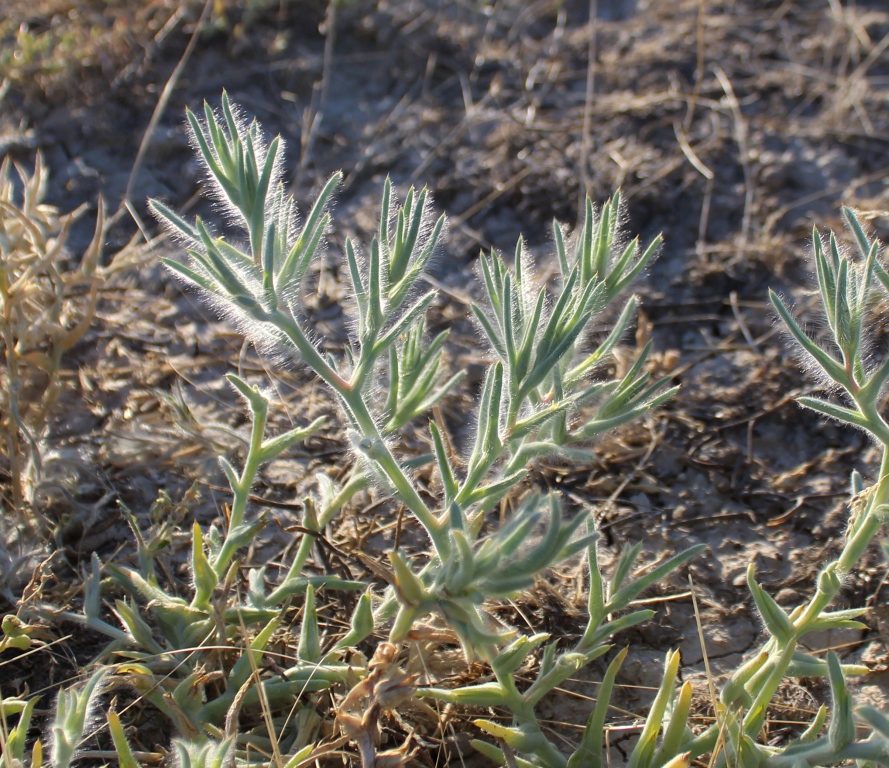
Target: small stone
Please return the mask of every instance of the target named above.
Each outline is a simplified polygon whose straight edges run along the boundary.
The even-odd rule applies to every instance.
[[[776,594],[775,599],[779,604],[786,605],[792,605],[801,602],[801,596],[796,590],[789,588],[783,588]]]

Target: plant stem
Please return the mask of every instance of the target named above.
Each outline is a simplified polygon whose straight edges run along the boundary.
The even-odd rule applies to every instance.
[[[445,532],[434,515],[425,504],[411,481],[388,447],[360,392],[338,374],[324,359],[293,320],[278,310],[268,315],[268,319],[282,330],[294,344],[305,362],[329,385],[340,398],[358,429],[373,445],[372,460],[377,463],[394,486],[400,498],[425,528],[439,557],[445,557],[449,549],[449,543]]]
[[[233,534],[238,532],[243,523],[250,492],[261,464],[261,455],[262,441],[267,420],[267,410],[253,408],[253,419],[250,446],[240,478],[233,488],[233,500],[226,538],[212,565],[217,574],[224,574],[240,543]]]

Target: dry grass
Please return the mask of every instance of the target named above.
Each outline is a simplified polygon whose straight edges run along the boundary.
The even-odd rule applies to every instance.
[[[5,468],[11,478],[11,507],[23,520],[39,486],[43,457],[42,444],[50,411],[58,399],[62,383],[59,376],[62,356],[78,342],[92,322],[102,280],[99,269],[105,210],[100,210],[93,242],[75,267],[66,267],[65,243],[69,227],[76,214],[60,217],[58,210],[43,203],[48,177],[42,158],[38,155],[34,171],[30,175],[21,167],[17,168],[22,200],[17,201],[16,184],[11,174],[12,164],[8,156],[0,169],[0,231],[3,235],[0,269],[0,324],[3,342],[2,400]]]

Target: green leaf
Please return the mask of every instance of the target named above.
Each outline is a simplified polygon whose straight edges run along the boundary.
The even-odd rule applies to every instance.
[[[426,412],[439,402],[453,390],[454,386],[465,376],[466,371],[460,370],[444,382],[436,389],[427,395],[415,408],[411,409],[412,418]]]
[[[196,219],[196,224],[198,231],[201,236],[206,252],[204,256],[210,266],[214,275],[225,288],[232,297],[241,296],[248,296],[250,292],[240,279],[226,262],[220,253],[218,248],[204,227],[200,219]],[[194,252],[190,252],[194,256],[198,255]]]
[[[480,503],[487,500],[500,498],[524,478],[528,473],[528,469],[521,469],[517,471],[485,485],[478,486],[475,490],[468,494],[464,495],[464,504],[473,504]]]
[[[225,377],[232,387],[238,391],[247,401],[254,418],[260,418],[264,417],[268,410],[269,400],[262,392],[259,387],[251,385],[240,377],[229,372]]]
[[[832,379],[843,386],[849,385],[849,378],[842,366],[832,357],[815,344],[800,328],[782,301],[774,291],[769,292],[771,302],[788,329],[803,349],[810,354]]]
[[[839,347],[847,356],[850,352],[850,343],[852,336],[850,309],[848,299],[849,288],[848,281],[849,261],[843,257],[840,261],[840,267],[837,274],[837,283],[834,295],[825,298],[833,302],[834,307],[833,312],[835,323],[833,330]],[[835,251],[836,247],[835,240],[831,234],[831,246]]]
[[[507,437],[511,441],[520,440],[537,431],[556,417],[569,411],[574,405],[573,399],[563,399],[532,413],[517,421],[509,432]]]
[[[194,113],[190,110],[186,110],[187,117],[192,135],[198,144],[200,155],[214,179],[229,198],[237,197],[238,191],[235,185],[231,183],[219,162],[222,158],[218,156],[210,147],[207,141],[207,136]],[[211,133],[218,128],[209,105],[205,103],[205,112],[208,116],[207,121],[207,127]],[[214,146],[218,147],[222,146],[222,142],[214,142]]]
[[[275,278],[274,269],[276,241],[276,225],[273,220],[265,231],[262,248],[262,262],[263,274],[262,278],[263,296],[267,307],[272,311],[278,307],[278,298],[275,289]]]
[[[387,251],[391,250],[390,235],[390,221],[392,214],[391,206],[392,194],[392,188],[391,179],[388,175],[384,181],[378,233],[381,244]]]
[[[306,590],[303,615],[297,649],[297,658],[304,662],[317,663],[321,660],[320,632],[315,601],[315,589],[309,584]]]
[[[379,242],[375,237],[371,242],[367,273],[367,293],[369,306],[368,325],[368,333],[375,335],[380,329],[386,315],[386,308],[384,304],[384,293],[387,288],[386,280],[387,276],[382,274],[380,258]],[[369,343],[374,336],[369,336],[367,340],[362,339],[362,344]]]
[[[826,706],[822,704],[819,708],[815,716],[812,721],[806,729],[798,738],[794,743],[798,743],[803,745],[813,743],[820,734],[826,721],[828,711]]]
[[[499,432],[499,420],[501,412],[500,404],[503,381],[503,367],[501,363],[497,363],[489,367],[483,387],[478,412],[478,421],[475,444],[468,463],[470,475],[477,467],[484,465],[491,455],[491,450],[498,447],[495,439]],[[462,496],[471,493],[473,489],[464,484],[457,500],[462,500]]]
[[[828,666],[825,660],[801,651],[796,651],[793,655],[792,661],[788,669],[788,675],[795,677],[823,677],[828,676]],[[840,666],[844,674],[862,675],[868,673],[869,669],[862,665],[844,665]],[[812,630],[807,628],[807,632]]]
[[[472,310],[482,329],[494,350],[504,363],[508,358],[508,356],[504,340],[494,327],[490,320],[481,308],[477,305],[473,305]]]
[[[784,647],[778,649],[773,657],[768,660],[752,679],[748,687],[754,699],[744,717],[742,725],[745,735],[756,735],[760,732],[766,717],[770,703],[781,682],[785,678],[795,652],[796,642],[791,642]]]
[[[606,595],[604,583],[598,561],[598,542],[601,536],[595,528],[594,524],[590,524],[589,532],[596,534],[596,538],[592,540],[587,549],[587,568],[589,575],[588,609],[589,619],[582,643],[591,634],[595,627],[605,616],[605,609]]]
[[[619,263],[615,268],[614,272],[621,275],[621,279],[614,284],[610,291],[610,295],[615,295],[621,291],[630,284],[647,265],[652,262],[660,250],[663,243],[663,237],[659,234],[652,241],[643,253],[632,267],[625,271],[623,265]]]
[[[564,237],[564,233],[561,226],[558,221],[554,219],[552,225],[554,239],[556,246],[556,251],[561,274],[565,278],[570,272],[570,267],[568,262],[567,253]]]
[[[184,219],[170,209],[158,200],[154,199],[150,199],[148,203],[153,213],[159,218],[166,222],[171,229],[195,243],[199,241],[200,237],[196,229]]]
[[[499,283],[499,277],[495,276],[495,272],[500,272],[497,268],[500,264],[500,258],[493,251],[488,258],[483,253],[479,259],[480,270],[488,298],[495,316],[499,318],[502,306]]]
[[[187,281],[209,292],[214,293],[219,292],[220,286],[211,279],[198,273],[187,266],[168,258],[162,258],[161,261],[166,267]]]
[[[51,741],[50,759],[54,768],[68,768],[75,758],[77,751],[90,728],[90,721],[94,708],[96,699],[103,685],[108,672],[107,668],[100,668],[80,687],[75,686],[59,691],[54,718],[50,725]]]
[[[652,765],[661,766],[679,755],[686,737],[690,732],[688,728],[688,719],[692,702],[693,690],[690,682],[686,682],[681,686],[678,696],[669,713],[669,721],[663,735],[662,740],[652,759]]]
[[[538,703],[541,699],[582,668],[596,657],[604,655],[609,650],[609,646],[602,646],[591,660],[587,654],[571,652],[561,654],[557,657],[553,666],[546,674],[539,675],[537,679],[525,692],[523,696],[526,701],[533,705]]]
[[[374,345],[374,354],[379,355],[389,347],[401,334],[405,332],[418,316],[425,312],[435,298],[435,292],[429,292],[415,301],[405,310],[403,315],[393,323],[391,327],[383,336],[378,339]]]
[[[510,381],[515,380],[517,371],[516,364],[518,352],[518,342],[513,322],[514,318],[515,304],[511,279],[508,273],[503,280],[503,303],[500,321],[507,354],[507,365],[508,377]]]
[[[425,212],[428,198],[428,191],[424,189],[414,200],[414,190],[410,189],[405,200],[404,211],[409,220],[403,241],[398,241],[392,255],[392,282],[398,282],[404,276],[419,237],[420,229]]]
[[[370,591],[365,591],[359,599],[354,609],[350,623],[350,631],[339,640],[334,647],[334,651],[345,651],[356,646],[361,642],[372,635],[375,627],[373,613],[372,597]],[[328,654],[324,661],[329,662],[332,654]]]
[[[673,694],[676,676],[679,670],[680,656],[678,651],[672,651],[667,654],[664,673],[658,692],[649,710],[648,716],[638,741],[630,756],[627,764],[628,768],[648,768],[655,751],[656,742],[668,704]]]
[[[871,706],[863,706],[857,709],[857,713],[883,738],[889,740],[889,719],[882,713]],[[822,709],[827,709],[822,706]]]
[[[539,498],[531,495],[513,515],[511,519],[499,530],[493,540],[492,546],[496,546],[504,557],[510,557],[524,545],[530,533],[537,524],[542,520],[543,516],[538,510],[539,504]]]
[[[869,422],[865,416],[858,411],[836,405],[827,401],[817,398],[808,396],[797,397],[797,402],[804,407],[808,408],[829,417],[860,428],[868,429]]]
[[[226,692],[232,700],[253,673],[253,668],[259,666],[262,655],[274,633],[280,625],[281,621],[279,617],[275,616],[266,625],[248,644],[232,667],[226,685]],[[237,625],[243,619],[239,616],[233,616],[230,620]]]
[[[580,745],[568,761],[567,768],[602,768],[602,758],[604,747],[604,729],[616,676],[627,655],[629,648],[623,648],[609,665],[599,688],[595,706],[587,722]]]
[[[641,541],[630,547],[622,550],[611,580],[609,591],[609,595],[614,595],[620,590],[629,574],[641,551],[643,544]]]
[[[823,305],[831,328],[835,327],[836,321],[833,302],[831,298],[836,295],[836,279],[825,254],[820,236],[816,228],[813,228],[812,239],[813,237],[816,272]]]
[[[637,577],[634,581],[619,590],[616,594],[612,594],[607,610],[611,612],[621,609],[638,596],[644,589],[658,581],[669,573],[698,555],[707,548],[707,544],[697,544],[682,551],[663,562],[641,577]]]
[[[852,709],[852,699],[847,690],[845,680],[838,657],[832,650],[827,656],[828,674],[830,684],[832,701],[831,716],[828,732],[829,741],[834,750],[838,751],[854,741],[856,732]]]
[[[483,707],[500,707],[508,705],[508,700],[501,685],[497,681],[452,689],[430,688],[422,688],[417,691],[417,696],[421,698],[430,698],[435,700],[462,706]]]
[[[552,338],[556,343],[546,345],[546,355],[537,354],[531,371],[523,387],[526,392],[539,385],[558,362],[570,352],[591,318],[597,310],[601,295],[600,285],[591,283],[584,292],[578,297],[573,310],[569,315],[562,317],[559,327],[551,337],[545,335],[550,331],[545,331],[544,338]]]
[[[889,292],[889,273],[878,261],[874,267],[875,274],[876,276],[887,292]]]
[[[852,232],[856,239],[861,254],[865,256],[869,253],[871,244],[862,227],[856,213],[849,206],[843,206],[842,212],[848,227]]]
[[[109,729],[118,758],[119,768],[143,768],[133,753],[125,734],[118,714],[113,711],[109,711],[107,718]]]
[[[730,707],[739,701],[745,706],[749,706],[753,701],[747,689],[747,684],[764,666],[769,658],[769,653],[762,651],[747,661],[737,670],[723,687],[720,698],[725,707]]]
[[[521,635],[501,650],[491,663],[493,669],[498,678],[514,674],[533,650],[548,640],[551,636],[546,633],[538,633],[533,635]]]
[[[429,427],[435,449],[436,459],[445,494],[445,504],[448,505],[457,495],[459,488],[447,454],[447,450],[442,436],[436,424],[430,421]]]
[[[9,699],[0,699],[0,722],[6,735],[6,742],[3,750],[13,766],[24,764],[25,748],[34,710],[41,697],[32,697],[25,702]],[[5,717],[15,714],[19,714],[18,721],[15,726],[6,732]],[[6,765],[10,764],[3,760]]]
[[[155,641],[150,626],[142,619],[134,605],[118,600],[115,604],[115,612],[120,620],[139,647],[151,653],[161,655],[165,650]]]
[[[590,624],[578,645],[578,650],[587,652],[596,648],[599,644],[631,627],[651,620],[656,615],[654,610],[646,609],[622,615],[602,625]]]
[[[204,550],[202,532],[198,523],[194,521],[193,528],[192,558],[191,565],[195,588],[195,594],[191,602],[191,607],[202,610],[211,610],[210,599],[219,583],[219,578],[210,563]]]
[[[571,436],[574,440],[589,440],[595,437],[636,419],[640,416],[658,407],[674,397],[679,390],[679,386],[674,386],[652,398],[626,408],[607,418],[595,418],[574,431]],[[668,380],[664,379],[655,386],[660,386]]]
[[[756,605],[757,609],[769,632],[783,645],[790,642],[795,633],[795,629],[789,618],[771,596],[755,580],[755,567],[752,562],[748,564],[747,575],[747,584]]]
[[[487,720],[478,719],[472,722],[475,726],[498,739],[502,740],[515,750],[526,753],[535,753],[545,739],[535,726],[517,727],[510,727]]]
[[[279,144],[281,140],[279,135],[273,139],[267,151],[264,166],[256,187],[254,205],[249,224],[251,235],[260,233],[264,230],[266,215],[266,203],[273,174],[278,161]],[[254,245],[254,257],[259,263],[263,263],[262,255]]]
[[[534,349],[534,344],[540,329],[540,324],[546,302],[546,291],[540,291],[532,313],[526,321],[522,339],[518,347],[515,362],[515,374],[519,380],[523,379],[527,374]]]
[[[235,470],[227,459],[223,456],[219,456],[218,461],[231,487],[232,491],[236,491],[240,487],[240,482]]]
[[[345,244],[345,252],[349,269],[349,273],[359,313],[358,335],[359,339],[363,339],[367,331],[369,304],[366,290],[361,276],[356,254],[355,253],[351,238],[347,238]]]
[[[566,386],[573,385],[589,372],[604,361],[623,336],[635,312],[637,305],[637,300],[634,295],[627,302],[613,328],[602,344],[582,362],[570,370],[565,377]]]
[[[394,585],[400,600],[408,606],[417,607],[423,604],[426,599],[426,591],[421,581],[410,568],[397,549],[388,553],[389,560],[393,567],[395,581]]]
[[[595,266],[593,262],[593,242],[596,231],[596,225],[592,200],[587,196],[585,200],[585,213],[582,233],[577,245],[576,263],[580,266],[580,272],[581,284],[585,286],[596,277]]]
[[[299,428],[291,430],[277,437],[263,443],[260,455],[260,461],[265,462],[271,461],[293,445],[304,440],[315,433],[323,426],[326,421],[326,417],[319,417],[310,424],[303,428]]]
[[[446,222],[446,216],[441,215],[437,220],[422,251],[413,262],[403,278],[391,286],[389,293],[389,299],[393,307],[399,307],[407,296],[418,278],[427,267],[438,244]]]
[[[491,744],[474,738],[470,743],[471,747],[483,756],[493,761],[498,765],[507,765],[507,760],[504,751]],[[510,760],[515,763],[515,768],[540,768],[539,764],[531,762],[515,755],[511,755]]]
[[[547,522],[547,527],[542,539],[534,545],[528,548],[519,559],[499,569],[497,577],[509,577],[521,574],[534,574],[549,566],[557,552],[579,526],[587,521],[583,515],[576,516],[571,522],[563,525],[562,509],[557,494],[551,494],[549,498],[549,514]]]

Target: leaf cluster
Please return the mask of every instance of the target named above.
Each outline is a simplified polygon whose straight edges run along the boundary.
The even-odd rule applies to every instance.
[[[523,483],[531,463],[544,456],[585,457],[595,436],[647,414],[675,393],[668,380],[653,380],[646,368],[650,344],[624,374],[609,379],[605,363],[633,321],[637,302],[632,296],[617,310],[615,327],[602,341],[591,337],[591,325],[655,257],[661,242],[622,241],[620,194],[598,210],[587,200],[584,222],[572,242],[558,223],[553,226],[557,274],[549,286],[539,283],[520,239],[511,265],[497,252],[481,256],[479,271],[487,302],[472,309],[493,356],[479,393],[474,438],[465,450],[454,449],[443,423],[426,414],[459,383],[460,374],[449,375],[444,332],[427,341],[425,314],[436,295],[423,278],[446,230],[446,219],[432,214],[430,193],[411,189],[401,204],[387,179],[377,231],[366,246],[346,239],[343,259],[354,302],[355,331],[338,357],[321,349],[302,309],[302,291],[331,226],[330,204],[341,174],[329,178],[301,226],[282,179],[282,140],[269,140],[223,96],[221,113],[187,114],[193,139],[217,197],[229,207],[246,236],[241,244],[217,235],[201,219],[189,222],[157,200],[153,211],[186,246],[183,260],[164,260],[169,269],[217,307],[312,370],[330,389],[339,404],[356,460],[339,483],[319,473],[316,493],[304,499],[297,540],[276,580],[263,566],[242,574],[244,548],[261,532],[265,517],[252,508],[250,493],[263,466],[325,426],[320,420],[275,436],[267,435],[271,400],[260,388],[232,374],[227,379],[248,405],[252,423],[241,465],[219,459],[232,495],[223,525],[193,526],[186,590],[161,577],[174,522],[158,518],[146,532],[126,510],[136,543],[135,567],[104,565],[94,555],[85,578],[83,612],[60,614],[108,636],[103,666],[84,684],[62,691],[50,729],[53,764],[67,768],[85,735],[97,695],[105,685],[130,685],[167,717],[178,735],[173,751],[179,768],[226,768],[233,764],[302,768],[353,743],[364,766],[404,766],[415,753],[408,742],[380,753],[381,714],[416,699],[504,711],[505,718],[478,718],[476,750],[503,765],[540,768],[602,766],[611,696],[628,649],[613,653],[614,635],[654,616],[633,603],[644,591],[703,551],[699,545],[640,569],[641,544],[623,551],[609,577],[599,565],[598,534],[587,509],[570,515],[558,493],[530,494]],[[878,262],[879,249],[849,210],[845,213],[862,258],[858,262],[843,254],[834,237],[815,246],[816,273],[835,349],[826,352],[805,335],[784,304],[773,295],[777,311],[806,353],[845,391],[851,408],[813,397],[801,404],[866,430],[885,448],[880,480],[869,490],[853,475],[853,511],[841,554],[823,569],[812,599],[787,613],[748,570],[748,587],[767,634],[764,644],[721,687],[711,728],[692,728],[692,687],[679,685],[679,652],[667,653],[663,678],[629,758],[631,768],[684,768],[699,757],[717,768],[800,768],[848,761],[889,766],[889,721],[880,713],[853,705],[845,677],[863,669],[802,650],[801,640],[824,629],[859,628],[863,609],[830,610],[841,586],[889,515],[889,429],[877,407],[889,364],[870,365],[863,354],[865,321],[875,281],[889,291],[889,276]],[[428,538],[429,550],[418,557],[396,548],[373,571],[387,580],[387,589],[313,570],[312,551],[328,524],[370,486],[391,495]],[[522,634],[498,621],[491,606],[532,587],[541,574],[583,553],[588,584],[587,625],[573,644],[540,633]],[[542,699],[584,667],[610,653],[611,657],[579,743],[568,754],[548,736],[536,712]],[[774,745],[761,738],[768,711],[783,679],[801,676],[826,678],[833,697],[793,743]],[[460,645],[466,658],[489,666],[489,679],[448,688],[401,669],[401,661],[416,638]],[[25,764],[24,738],[36,699],[0,702],[5,766]],[[361,590],[346,629],[337,636],[325,629],[321,590]],[[395,437],[410,423],[421,429],[427,422],[431,455],[408,458],[397,453]],[[321,692],[347,690],[336,716],[340,735],[322,741]],[[113,710],[106,719],[121,765],[134,768],[141,764]],[[274,651],[294,601],[300,603],[294,655],[278,658]],[[3,623],[6,646],[24,648],[33,641],[27,622]],[[240,730],[242,708],[262,712],[263,729]],[[387,636],[368,661],[358,647],[375,636]],[[414,474],[419,466],[433,471],[433,488],[421,486]],[[39,741],[30,754],[32,768],[43,760]],[[118,596],[109,615],[104,602],[112,588]],[[5,718],[16,713],[20,722],[8,729]]]

